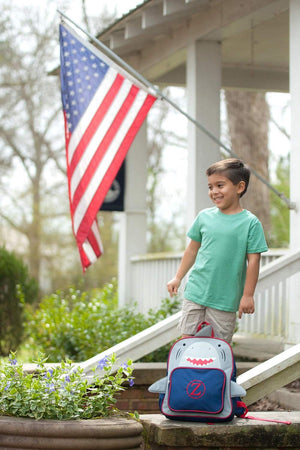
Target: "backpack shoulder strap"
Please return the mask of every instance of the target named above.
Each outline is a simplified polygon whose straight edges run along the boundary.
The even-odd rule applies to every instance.
[[[257,418],[259,417],[249,416],[248,413],[248,409],[245,403],[241,401],[237,401],[236,406],[242,410],[243,410],[243,413],[236,413],[236,414],[238,417],[248,419],[262,421],[277,423],[279,423],[289,425],[291,424],[291,421],[282,421],[273,419]]]

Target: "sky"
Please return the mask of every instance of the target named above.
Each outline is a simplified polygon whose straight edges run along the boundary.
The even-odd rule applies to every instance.
[[[120,16],[125,14],[138,5],[144,2],[142,1],[144,0],[113,0],[105,1],[102,0],[102,3],[106,3],[107,7],[112,8],[112,11],[115,7],[117,10],[117,12]],[[94,5],[98,3],[94,0],[86,0],[87,10],[92,12],[95,6]]]
[[[88,16],[97,15],[98,10],[106,7],[110,12],[114,12],[116,10],[118,18],[120,17],[128,12],[135,7],[143,2],[143,0],[108,0],[110,1],[102,0],[85,0],[86,9]],[[70,7],[66,8],[66,12],[67,12],[71,15],[70,18],[81,16],[82,0],[69,0]],[[67,2],[63,0],[57,0],[57,5],[58,3],[62,8]],[[38,3],[41,0],[32,0]]]
[[[143,2],[143,0],[84,0],[87,13],[88,16],[91,17],[99,15],[99,10],[107,9],[111,13],[117,12],[117,19],[127,13]],[[48,0],[22,0],[22,6],[32,6],[42,8],[48,7],[53,12],[58,9],[65,13],[71,19],[80,23],[82,16],[82,0],[52,0],[49,7]],[[17,2],[20,0],[11,0]]]
[[[129,10],[133,8],[137,5],[143,3],[143,0],[85,0],[85,2],[88,14],[93,15],[94,11],[98,10],[105,6],[112,10],[117,9],[117,13],[121,15],[126,14]],[[70,5],[67,9],[71,12],[72,10],[76,15],[81,9],[82,0],[57,0],[56,3],[61,9],[65,5],[69,4]],[[43,7],[43,3],[47,3],[43,0],[23,0],[22,3],[24,5],[34,5],[38,6]]]

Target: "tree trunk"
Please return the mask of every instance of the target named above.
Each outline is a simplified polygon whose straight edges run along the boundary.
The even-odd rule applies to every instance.
[[[264,179],[269,180],[268,159],[269,159],[268,138],[269,106],[263,92],[257,92],[237,90],[226,90],[225,95],[226,101],[229,132],[232,150],[246,163],[260,174]],[[266,234],[270,231],[270,192],[269,188],[252,174],[248,190],[242,200],[243,207],[250,210],[261,220]]]
[[[40,280],[40,274],[41,252],[41,211],[40,188],[40,174],[36,174],[33,184],[32,207],[32,219],[31,223],[29,227],[28,235],[29,243],[29,267],[31,276],[35,278],[39,284]]]

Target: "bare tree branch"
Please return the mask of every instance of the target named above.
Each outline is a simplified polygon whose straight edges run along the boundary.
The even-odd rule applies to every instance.
[[[16,231],[22,233],[20,234],[25,234],[27,237],[27,227],[21,225],[16,223],[8,216],[1,211],[0,212],[0,216]]]
[[[14,142],[11,135],[10,136],[10,132],[5,129],[0,125],[0,137],[2,134],[2,138],[7,145],[13,150],[13,154],[18,157],[24,168],[27,174],[28,178],[32,181],[32,179],[28,165],[26,157],[24,156],[18,147]]]

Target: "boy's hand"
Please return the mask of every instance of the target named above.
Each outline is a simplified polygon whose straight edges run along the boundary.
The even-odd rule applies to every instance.
[[[181,280],[175,277],[167,283],[167,288],[169,293],[172,298],[173,296],[178,294],[178,289],[180,285],[181,281]]]
[[[243,313],[249,314],[253,314],[255,310],[254,304],[254,300],[253,296],[246,296],[244,294],[240,302],[239,309],[239,319],[241,319]]]

